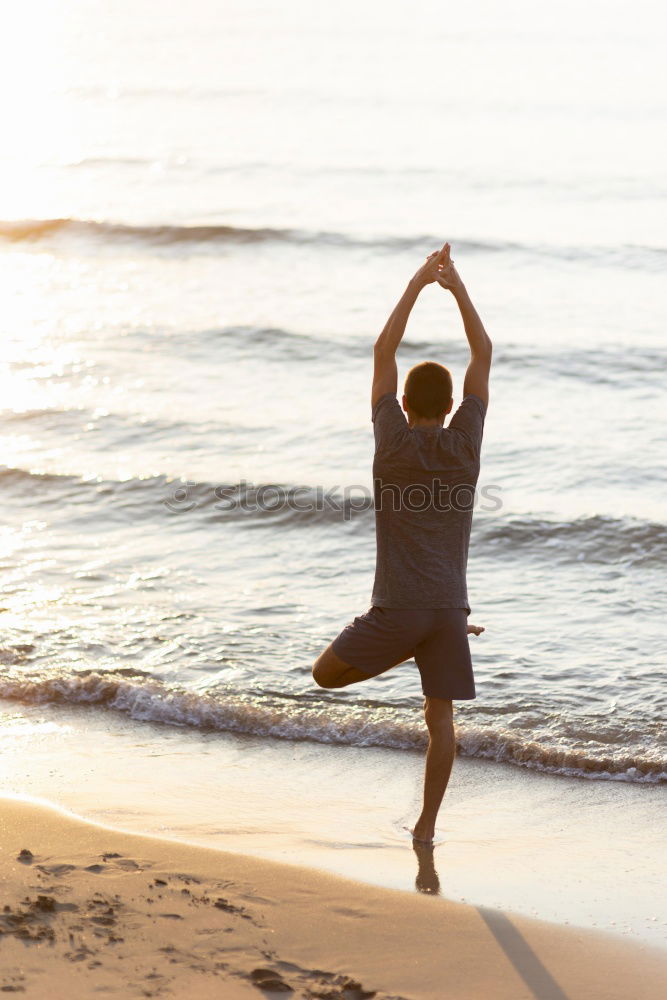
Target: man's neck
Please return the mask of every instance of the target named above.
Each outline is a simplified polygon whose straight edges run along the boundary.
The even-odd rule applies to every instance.
[[[434,430],[443,428],[443,421],[439,420],[436,418],[429,419],[421,418],[414,418],[409,420],[408,424],[411,429],[432,429]]]

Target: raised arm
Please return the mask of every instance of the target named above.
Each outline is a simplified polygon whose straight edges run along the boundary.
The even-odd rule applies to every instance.
[[[471,355],[464,382],[464,395],[475,394],[487,404],[489,399],[488,385],[492,356],[492,343],[460,277],[451,260],[449,244],[445,244],[445,255],[439,270],[437,280],[442,287],[451,291],[457,303],[462,317]]]
[[[445,259],[446,245],[441,250],[433,252],[427,257],[425,262],[411,279],[374,345],[374,369],[372,386],[371,403],[373,408],[384,394],[397,391],[397,377],[396,352],[404,334],[409,316],[422,288],[438,279],[439,268]]]

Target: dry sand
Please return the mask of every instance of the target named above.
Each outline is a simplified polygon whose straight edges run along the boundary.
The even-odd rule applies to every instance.
[[[0,991],[42,998],[173,996],[207,998],[279,997],[404,1000],[518,1000],[536,997],[540,1000],[640,1000],[663,997],[667,988],[667,953],[594,932],[561,927],[429,896],[379,888],[303,868],[104,828],[27,800],[1,799],[2,905],[0,916]]]

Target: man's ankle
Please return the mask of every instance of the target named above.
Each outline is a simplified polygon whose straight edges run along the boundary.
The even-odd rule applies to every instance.
[[[435,827],[435,822],[424,818],[420,816],[414,825],[413,832],[418,837],[423,836],[427,838],[433,838]]]

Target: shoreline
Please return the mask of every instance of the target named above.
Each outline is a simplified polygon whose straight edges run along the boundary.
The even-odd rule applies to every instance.
[[[508,765],[458,758],[439,820],[435,850],[417,853],[403,827],[415,819],[421,798],[423,755],[375,748],[338,747],[186,730],[116,718],[98,709],[0,705],[0,786],[5,793],[36,798],[76,816],[120,830],[317,869],[376,887],[442,895],[450,900],[609,933],[662,947],[667,928],[662,837],[666,803],[665,788],[589,782],[523,771]]]
[[[233,685],[213,694],[172,685],[139,672],[139,676],[127,676],[126,672],[105,669],[27,678],[20,673],[4,676],[0,683],[0,700],[20,705],[56,704],[66,709],[85,706],[137,721],[210,732],[283,739],[328,745],[371,746],[402,751],[426,752],[427,736],[420,707],[374,703],[374,695],[379,695],[378,680],[369,680],[368,700],[363,702],[363,708],[345,700],[345,691],[339,700],[322,699],[325,693],[299,689],[295,695],[246,693],[237,691]],[[507,731],[501,723],[489,726],[483,716],[467,717],[471,702],[457,702],[456,735],[459,756],[510,765],[547,774],[591,780],[667,785],[667,762],[657,746],[639,748],[606,741],[587,740],[585,745],[565,747],[535,738],[535,733]],[[481,663],[485,654],[476,648]]]
[[[20,798],[2,798],[0,833],[3,862],[4,910],[2,914],[2,988],[35,997],[47,994],[58,1000],[99,991],[111,996],[197,995],[204,998],[222,995],[231,999],[285,994],[357,1000],[374,995],[379,1000],[440,1000],[444,997],[558,1000],[594,997],[659,1000],[667,972],[667,952],[597,932],[560,927],[490,909],[368,885],[302,867],[109,829]]]

